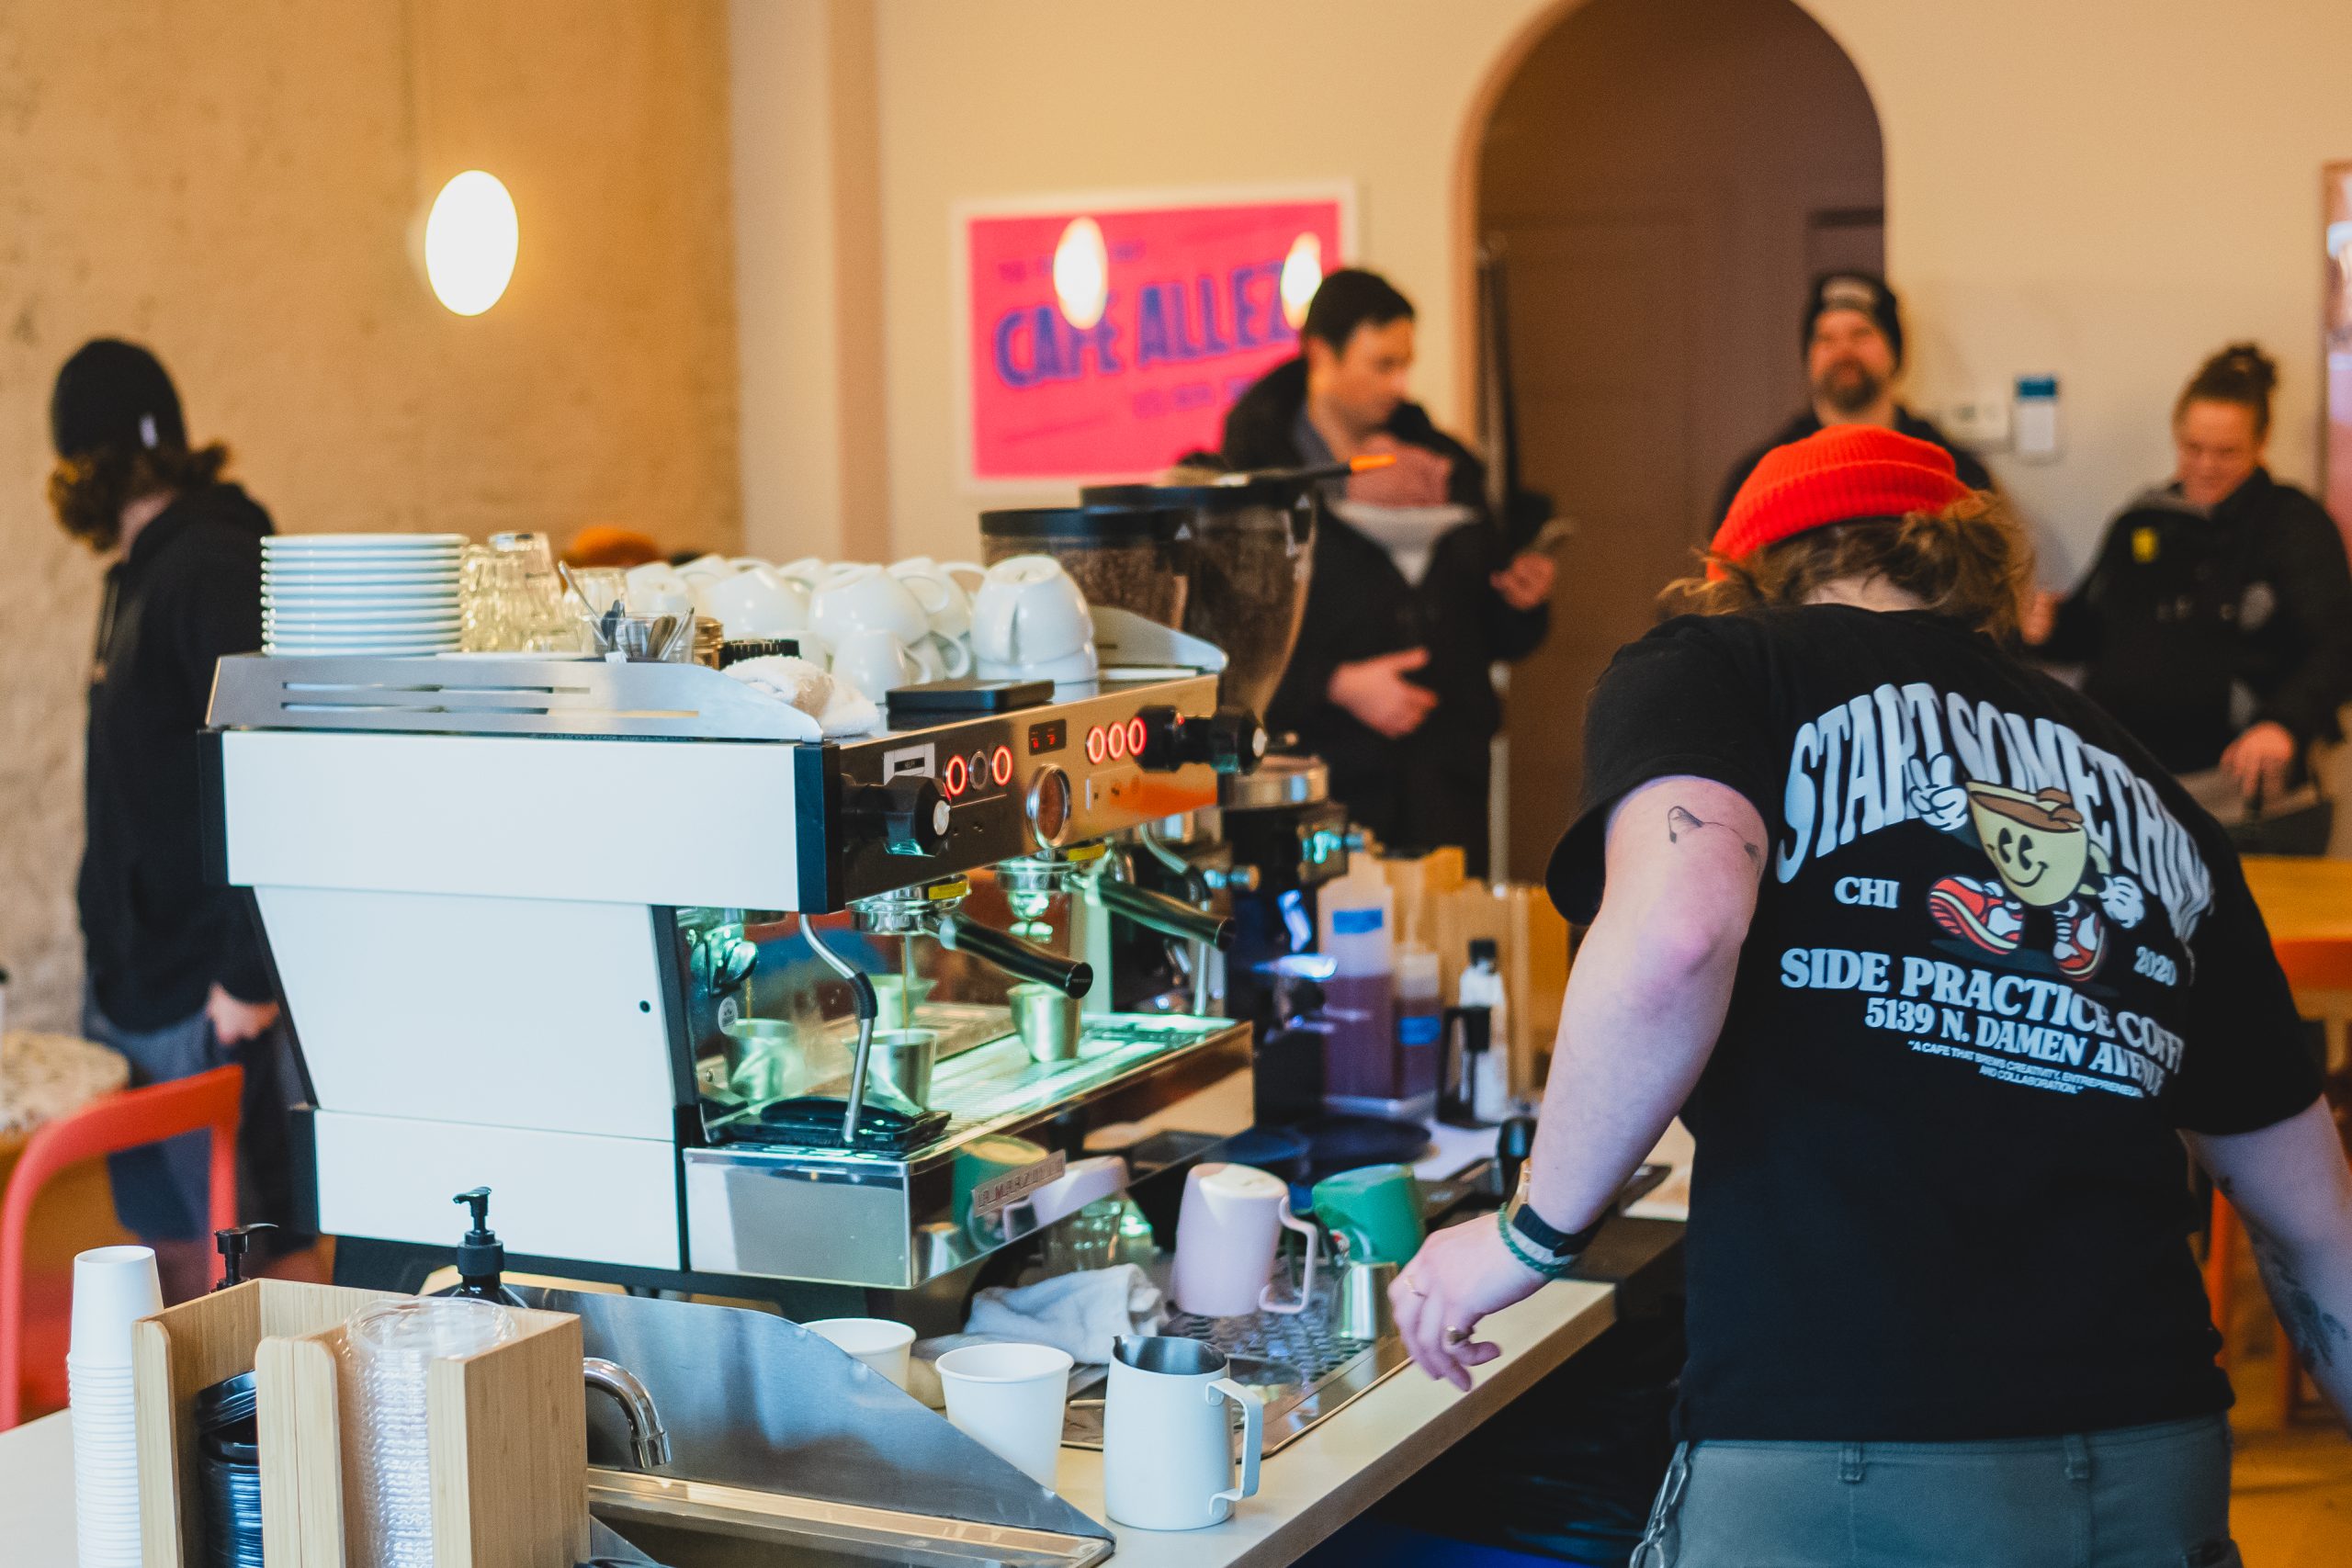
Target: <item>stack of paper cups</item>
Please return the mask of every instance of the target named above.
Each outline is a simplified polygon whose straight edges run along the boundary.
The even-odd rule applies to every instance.
[[[74,1445],[78,1560],[82,1568],[136,1568],[141,1559],[133,1382],[131,1325],[163,1309],[153,1252],[149,1247],[120,1245],[83,1252],[75,1258],[68,1370]]]

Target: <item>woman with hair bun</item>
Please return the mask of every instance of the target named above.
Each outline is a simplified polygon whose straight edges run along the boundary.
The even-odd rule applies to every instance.
[[[2204,363],[2175,404],[2176,477],[2134,499],[2111,525],[2090,574],[2063,604],[2045,595],[2025,629],[2044,660],[2085,667],[2085,692],[2102,705],[2228,825],[2243,849],[2317,854],[2325,848],[2332,811],[2306,788],[2312,744],[2342,739],[2336,711],[2352,694],[2352,574],[2337,526],[2312,496],[2273,479],[2263,465],[2278,367],[2256,344],[2231,344]]]
[[[1700,577],[1668,591],[1680,615],[1620,650],[1586,701],[1582,804],[1549,863],[1549,894],[1587,932],[1568,981],[1535,1144],[1507,1208],[1430,1235],[1389,1292],[1400,1335],[1419,1366],[1464,1388],[1501,1349],[1480,1337],[1481,1320],[1571,1272],[1628,1178],[1678,1112],[1697,1144],[1685,1249],[1687,1359],[1679,1380],[1677,1449],[1634,1564],[1703,1568],[1783,1564],[2075,1564],[2082,1568],[2230,1563],[2228,1379],[2181,1217],[2191,1156],[2212,1175],[2254,1232],[2279,1321],[2339,1412],[2352,1412],[2352,1179],[2279,963],[2224,833],[2107,712],[2008,652],[2031,550],[1997,498],[1968,488],[1941,447],[1878,427],[1849,423],[1772,450],[1739,487]]]

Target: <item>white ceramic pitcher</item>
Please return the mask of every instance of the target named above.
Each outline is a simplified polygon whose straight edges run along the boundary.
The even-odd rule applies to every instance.
[[[1177,1337],[1119,1337],[1109,1364],[1103,1433],[1104,1501],[1110,1519],[1129,1527],[1159,1530],[1190,1530],[1216,1525],[1230,1517],[1235,1504],[1259,1490],[1264,1407],[1228,1375],[1228,1358],[1206,1343]],[[1238,1404],[1244,1417],[1240,1480],[1236,1483],[1226,1401]]]
[[[1238,1164],[1211,1163],[1195,1166],[1188,1174],[1180,1209],[1170,1295],[1181,1311],[1205,1316],[1235,1316],[1261,1311],[1291,1315],[1303,1311],[1312,1294],[1318,1238],[1317,1227],[1290,1213],[1288,1185],[1268,1172]],[[1271,1283],[1283,1229],[1295,1231],[1305,1237],[1305,1269],[1296,1298],[1280,1300]]]

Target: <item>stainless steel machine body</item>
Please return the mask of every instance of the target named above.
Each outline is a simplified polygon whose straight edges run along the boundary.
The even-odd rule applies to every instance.
[[[1216,712],[1214,649],[1098,616],[1107,678],[1039,706],[834,742],[808,739],[805,716],[699,666],[535,660],[233,659],[222,661],[209,720],[221,874],[254,893],[311,1086],[306,1156],[321,1229],[334,1235],[435,1247],[450,1239],[449,1193],[488,1184],[512,1255],[593,1276],[720,1274],[906,1289],[1027,1235],[1037,1220],[1022,1202],[1106,1122],[1135,1123],[1137,1164],[1182,1160],[1246,1123],[1248,1097],[1210,1092],[1250,1070],[1247,1030],[1183,1016],[1088,1015],[1077,1061],[1033,1064],[988,993],[959,1004],[956,982],[1036,954],[964,909],[943,933],[938,1117],[894,1147],[780,1130],[762,1104],[849,1094],[839,1040],[846,988],[808,961],[812,938],[872,974],[907,967],[904,939],[877,939],[818,917],[928,898],[999,863],[1055,854],[1215,800],[1217,773],[1170,739]],[[747,1086],[731,1072],[752,1025],[772,1025],[789,1043],[783,1081]],[[1061,952],[1083,953],[1082,915],[1066,915]]]

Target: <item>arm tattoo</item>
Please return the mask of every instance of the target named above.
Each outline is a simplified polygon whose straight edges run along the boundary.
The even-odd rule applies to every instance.
[[[1762,863],[1760,846],[1748,842],[1730,824],[1703,820],[1679,804],[1669,807],[1667,822],[1670,842],[1679,843],[1683,833],[1693,833],[1703,829],[1716,829],[1732,833],[1741,845],[1751,863],[1760,871]]]
[[[2307,1368],[2332,1368],[2352,1333],[2342,1320],[2325,1309],[2300,1276],[2290,1257],[2241,1212],[2257,1264],[2278,1320]],[[2216,1184],[2226,1199],[2230,1193],[2229,1183],[2222,1181]]]

